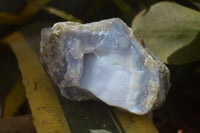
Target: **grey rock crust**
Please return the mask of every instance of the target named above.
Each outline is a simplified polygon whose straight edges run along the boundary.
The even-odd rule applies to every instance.
[[[40,53],[41,61],[46,71],[53,81],[59,88],[63,96],[69,99],[78,101],[92,99],[98,99],[112,106],[115,106],[136,114],[145,114],[155,108],[160,106],[164,101],[170,85],[169,80],[170,75],[167,67],[162,63],[158,57],[154,55],[151,51],[147,49],[141,39],[119,18],[110,19],[86,24],[82,24],[74,22],[62,22],[54,24],[52,28],[43,28],[41,34]]]

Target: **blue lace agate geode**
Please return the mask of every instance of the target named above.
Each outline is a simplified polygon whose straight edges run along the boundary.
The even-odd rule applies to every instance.
[[[42,29],[40,55],[41,53],[41,61],[47,73],[49,74],[53,81],[59,88],[63,96],[72,100],[86,100],[90,98],[95,99],[99,99],[108,104],[114,106],[124,109],[137,114],[144,114],[159,106],[164,101],[170,85],[169,80],[169,70],[154,54],[145,47],[140,38],[136,36],[134,32],[124,22],[118,18],[112,18],[114,19],[102,20],[102,21],[85,24],[81,24],[73,22],[63,22],[57,23],[51,28],[46,28]]]

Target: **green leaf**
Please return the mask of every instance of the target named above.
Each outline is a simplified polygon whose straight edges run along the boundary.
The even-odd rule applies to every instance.
[[[96,130],[90,129],[90,133],[113,133],[109,131],[104,129],[100,129]]]
[[[143,11],[137,15],[134,19],[132,23],[132,27],[134,31],[140,35],[143,39],[147,47],[160,57],[162,61],[169,64],[180,65],[200,60],[200,53],[199,55],[200,49],[200,12],[193,10],[175,3],[169,2],[161,2],[151,6],[150,10],[145,15]]]

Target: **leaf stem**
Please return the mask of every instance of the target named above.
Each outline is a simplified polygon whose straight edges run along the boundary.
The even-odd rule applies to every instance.
[[[79,19],[66,12],[62,10],[57,9],[53,7],[47,6],[46,6],[42,9],[44,10],[51,14],[55,15],[67,21],[72,21],[81,23],[83,22]]]

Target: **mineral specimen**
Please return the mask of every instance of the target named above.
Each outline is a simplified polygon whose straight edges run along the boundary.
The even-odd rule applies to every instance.
[[[165,99],[170,85],[169,80],[169,70],[153,53],[146,48],[140,38],[136,36],[134,32],[119,18],[112,18],[114,19],[102,20],[102,21],[85,24],[81,24],[74,22],[62,22],[54,24],[52,28],[43,28],[41,34],[40,54],[42,63],[46,71],[50,76],[52,80],[59,88],[63,96],[69,99],[78,101],[92,99],[98,99],[112,106],[115,106],[126,110],[136,114],[144,114],[161,105]]]

